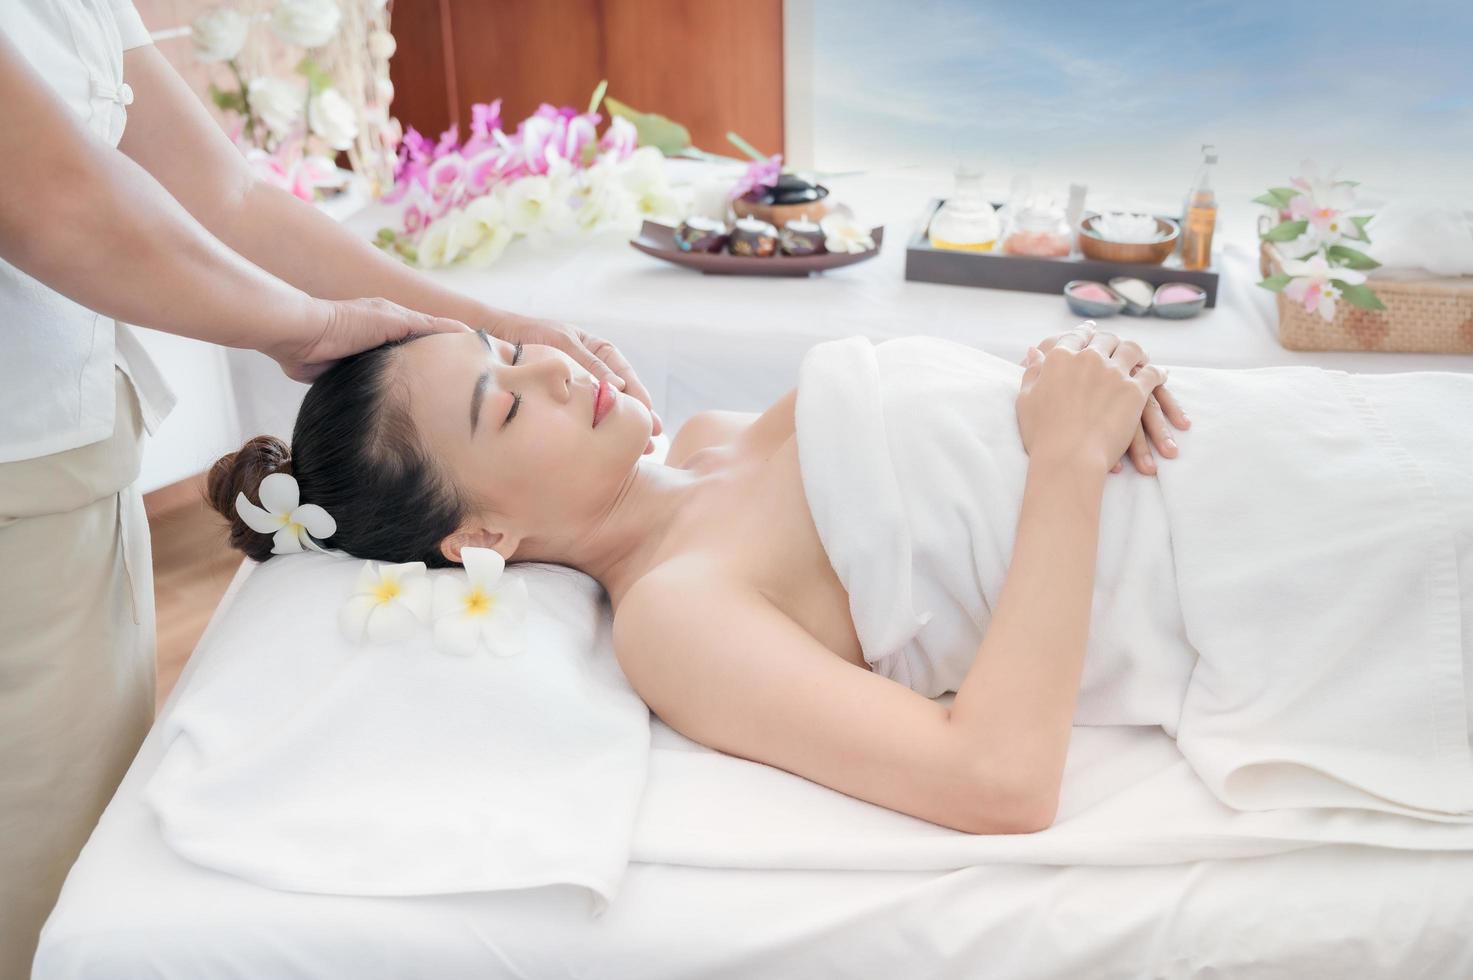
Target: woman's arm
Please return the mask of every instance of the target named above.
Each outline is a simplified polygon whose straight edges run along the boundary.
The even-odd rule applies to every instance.
[[[1042,828],[1053,822],[1080,684],[1091,608],[1105,473],[1095,463],[1045,457],[1030,460],[1011,561],[994,616],[951,706],[951,720],[974,746],[991,748],[1011,765],[1010,780],[1035,787],[1035,818]]]
[[[947,707],[891,680],[859,668],[834,655],[763,596],[721,574],[687,563],[659,568],[636,583],[623,598],[615,615],[614,642],[620,665],[633,687],[663,721],[689,738],[726,753],[783,769],[848,795],[951,828],[974,834],[1027,833],[1038,829],[1035,799],[993,776],[1008,770],[985,764],[992,756],[949,720]]]

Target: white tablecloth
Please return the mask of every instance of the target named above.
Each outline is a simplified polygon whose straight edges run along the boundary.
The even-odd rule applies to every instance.
[[[488,269],[457,268],[430,273],[452,287],[500,308],[571,322],[615,342],[634,365],[671,433],[695,411],[716,408],[758,412],[795,385],[800,356],[815,343],[856,333],[878,340],[912,333],[947,337],[1017,361],[1029,345],[1078,323],[1061,296],[914,282],[904,279],[905,246],[920,224],[927,201],[948,189],[934,177],[902,170],[829,180],[835,199],[850,206],[864,223],[886,225],[881,255],[867,262],[806,278],[707,276],[651,258],[614,239],[539,247],[524,239],[515,243]],[[1290,351],[1278,344],[1274,295],[1258,287],[1257,250],[1250,209],[1225,202],[1218,233],[1221,281],[1216,307],[1185,321],[1119,316],[1099,321],[1100,328],[1139,341],[1154,361],[1168,366],[1243,367],[1306,364],[1349,371],[1376,373],[1427,370],[1473,372],[1473,355]],[[274,364],[255,352],[231,352],[245,435],[267,432],[288,435],[303,388],[285,378]],[[367,238],[396,220],[395,208],[375,204],[347,219],[346,226]],[[692,171],[681,165],[676,180],[690,179]]]

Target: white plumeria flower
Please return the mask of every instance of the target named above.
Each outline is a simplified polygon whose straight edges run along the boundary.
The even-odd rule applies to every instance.
[[[522,652],[528,595],[525,583],[521,578],[504,578],[505,561],[496,551],[484,548],[463,548],[461,554],[466,576],[447,575],[437,578],[434,587],[433,613],[435,643],[442,652],[464,656],[472,655],[479,649],[488,649],[497,656],[512,656]]]
[[[259,485],[258,494],[262,507],[251,503],[243,492],[238,493],[235,503],[237,513],[251,529],[274,537],[272,554],[299,552],[306,548],[326,553],[312,538],[329,538],[337,531],[335,521],[323,508],[314,504],[300,504],[299,488],[293,476],[286,473],[273,473],[264,478]]]
[[[409,636],[419,621],[428,621],[431,603],[431,590],[424,562],[381,565],[368,560],[361,571],[352,594],[339,612],[339,626],[347,636],[357,642],[386,643]]]
[[[844,253],[860,253],[874,248],[874,242],[870,233],[853,220],[841,214],[831,214],[820,220],[820,226],[825,235],[825,246],[829,252]]]

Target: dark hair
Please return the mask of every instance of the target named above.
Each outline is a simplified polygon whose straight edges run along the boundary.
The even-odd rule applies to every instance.
[[[460,526],[468,505],[424,451],[407,409],[407,396],[396,379],[394,349],[408,341],[402,339],[342,359],[314,382],[305,397],[295,422],[290,449],[274,436],[258,436],[214,463],[207,477],[207,495],[212,506],[230,522],[230,545],[261,562],[271,557],[272,537],[249,529],[236,513],[234,502],[240,491],[257,504],[259,483],[273,472],[290,472],[298,483],[302,503],[321,505],[336,522],[336,532],[322,544],[358,557],[394,563],[424,561],[429,567],[454,567],[440,550],[441,541]]]

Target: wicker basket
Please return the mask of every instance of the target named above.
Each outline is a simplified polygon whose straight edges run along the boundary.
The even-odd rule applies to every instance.
[[[1303,350],[1395,351],[1442,353],[1473,353],[1473,278],[1409,281],[1372,280],[1368,283],[1385,306],[1385,310],[1365,310],[1341,300],[1333,320],[1327,321],[1279,293],[1276,298],[1279,316],[1279,341],[1286,349]],[[1265,278],[1282,271],[1270,242],[1261,242],[1260,270]]]

